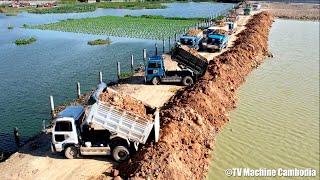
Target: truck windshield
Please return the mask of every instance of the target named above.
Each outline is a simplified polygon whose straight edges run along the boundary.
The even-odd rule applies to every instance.
[[[161,67],[160,64],[161,63],[151,62],[148,64],[148,68],[160,68]]]
[[[72,131],[72,126],[71,122],[65,121],[59,121],[61,122],[56,122],[55,129],[55,131]]]
[[[181,44],[188,45],[193,45],[193,40],[191,39],[182,39],[180,40]]]

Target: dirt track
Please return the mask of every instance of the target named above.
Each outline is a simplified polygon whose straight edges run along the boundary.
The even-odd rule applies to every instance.
[[[273,21],[273,17],[269,14],[264,12],[256,15],[250,20],[246,26],[246,31],[239,33],[238,38],[234,43],[235,47],[217,57],[215,61],[211,61],[205,76],[193,86],[184,89],[178,92],[163,109],[161,115],[161,131],[160,142],[153,146],[150,146],[137,153],[128,163],[124,163],[119,167],[124,177],[133,177],[157,179],[203,179],[207,172],[211,160],[210,153],[214,147],[215,135],[228,120],[227,112],[236,107],[236,91],[243,82],[246,76],[263,61],[263,57],[269,54],[268,49],[268,36],[270,27]]]
[[[91,157],[84,159],[73,159],[75,160],[66,159],[62,156],[52,154],[50,150],[50,139],[49,135],[41,135],[35,141],[31,141],[18,152],[14,154],[7,160],[3,163],[0,163],[0,179],[6,180],[11,179],[31,180],[44,179],[68,179],[72,180],[83,179],[97,179],[102,177],[108,179],[105,175],[106,174],[111,171],[113,164],[107,161],[106,157]]]

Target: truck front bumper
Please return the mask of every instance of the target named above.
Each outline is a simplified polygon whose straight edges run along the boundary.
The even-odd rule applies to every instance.
[[[63,150],[62,144],[55,144],[51,143],[51,151],[54,152],[62,152]]]

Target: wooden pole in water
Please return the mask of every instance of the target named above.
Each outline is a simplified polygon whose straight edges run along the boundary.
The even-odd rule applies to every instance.
[[[131,71],[133,75],[134,66],[133,68],[134,64],[134,55],[132,53],[131,58]]]
[[[120,78],[121,73],[120,62],[117,62],[117,76],[119,81],[121,77]]]
[[[81,83],[77,82],[77,97],[80,98],[81,94],[81,88],[80,90],[81,86],[80,88],[80,84]]]
[[[18,129],[16,126],[13,131],[16,145],[19,147],[20,147],[20,135],[18,131]]]
[[[45,132],[46,130],[46,124],[44,119],[42,122],[42,131]]]
[[[175,33],[174,38],[175,44],[177,41],[177,34]]]
[[[165,52],[165,40],[163,38],[163,55]]]
[[[99,75],[99,83],[102,83],[103,82],[102,73],[100,70]]]
[[[144,63],[146,61],[147,57],[147,53],[145,47],[143,50],[143,57]]]
[[[155,44],[155,54],[157,57],[158,53],[158,46],[156,42]]]
[[[169,49],[169,54],[171,51],[171,43],[170,45],[171,39],[169,35],[168,45]]]
[[[55,116],[54,109],[54,103],[53,96],[50,96],[50,104],[51,112],[52,120]]]

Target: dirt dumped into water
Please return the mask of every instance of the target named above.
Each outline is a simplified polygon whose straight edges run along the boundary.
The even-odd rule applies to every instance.
[[[112,105],[133,113],[147,119],[152,119],[152,115],[149,115],[148,116],[146,107],[144,103],[128,95],[118,92],[113,91],[109,89],[108,88],[107,92],[102,92],[104,93],[100,94],[100,100],[106,102],[107,102]]]
[[[128,162],[122,164],[119,168],[123,177],[135,177],[157,179],[203,179],[207,172],[212,157],[209,155],[213,148],[216,134],[228,120],[228,111],[236,107],[236,91],[244,81],[246,76],[263,61],[265,55],[269,55],[268,50],[268,38],[269,30],[273,21],[273,17],[265,11],[256,15],[250,20],[246,26],[247,29],[238,34],[238,38],[235,42],[234,47],[219,56],[213,61],[211,61],[205,76],[201,79],[193,86],[180,90],[166,105],[161,113],[161,132],[160,141],[155,145],[151,145],[140,151]]]

